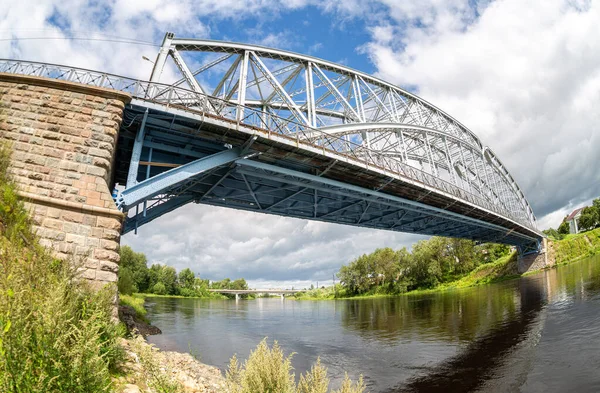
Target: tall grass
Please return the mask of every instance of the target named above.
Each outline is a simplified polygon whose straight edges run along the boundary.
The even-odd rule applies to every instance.
[[[136,294],[131,295],[119,294],[119,301],[120,305],[129,306],[133,308],[135,312],[138,319],[147,322],[149,322],[146,316],[147,312],[144,306],[145,299],[142,295]]]
[[[577,234],[573,234],[569,235],[562,240],[554,242],[555,258],[557,264],[563,264],[600,252],[600,228],[598,228],[593,230]]]
[[[347,374],[339,390],[329,390],[329,381],[326,368],[322,366],[319,359],[306,374],[300,376],[298,385],[295,384],[295,376],[293,372],[292,361],[293,354],[285,356],[281,348],[276,341],[270,348],[265,338],[258,345],[256,349],[250,353],[249,357],[241,366],[236,356],[232,356],[226,376],[229,393],[328,393],[363,393],[365,388],[361,377],[357,383],[352,383]]]
[[[17,393],[30,392],[106,392],[111,390],[111,372],[122,358],[122,351],[118,341],[123,331],[112,319],[114,288],[94,291],[82,280],[77,279],[76,268],[72,263],[55,259],[39,244],[32,230],[27,212],[22,202],[18,200],[15,185],[8,174],[9,150],[5,145],[0,147],[0,391]]]

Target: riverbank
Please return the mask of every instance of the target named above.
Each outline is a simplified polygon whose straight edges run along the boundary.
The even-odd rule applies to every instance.
[[[538,272],[545,269],[535,270],[520,274],[517,270],[517,256],[515,252],[491,262],[480,265],[472,271],[455,280],[440,284],[432,288],[421,288],[402,293],[390,293],[380,292],[349,296],[342,285],[311,290],[297,294],[294,298],[298,300],[322,300],[345,299],[365,299],[413,295],[457,289],[489,284],[515,279]],[[555,262],[553,266],[546,269],[550,269],[560,265],[564,265],[600,253],[600,228],[577,234],[567,235],[564,239],[552,241],[548,251],[553,254]]]
[[[202,363],[189,353],[161,351],[138,336],[133,338],[121,340],[121,345],[124,350],[125,358],[120,370],[121,374],[114,377],[115,391],[121,393],[159,392],[164,393],[178,392],[185,393],[221,393],[227,391],[225,379],[219,369]]]

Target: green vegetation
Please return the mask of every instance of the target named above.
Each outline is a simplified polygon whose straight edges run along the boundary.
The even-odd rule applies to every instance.
[[[582,233],[568,235],[562,240],[554,242],[554,249],[556,264],[563,264],[578,259],[596,254],[600,251],[600,228],[599,228]]]
[[[593,205],[584,207],[578,220],[578,226],[581,231],[591,230],[600,226],[600,198],[596,198],[598,199],[593,200]]]
[[[56,260],[39,244],[31,229],[30,221],[23,203],[18,200],[15,186],[8,173],[9,149],[5,146],[0,146],[0,392],[106,392],[112,389],[111,373],[122,359],[123,353],[118,341],[124,330],[112,320],[112,300],[115,292],[109,288],[98,292],[91,290],[84,280],[77,280],[75,262]]]
[[[147,311],[144,306],[144,301],[145,303],[144,297],[138,294],[129,295],[123,294],[119,294],[119,304],[123,306],[129,306],[133,308],[136,314],[136,318],[145,322],[149,322],[146,317]]]
[[[404,293],[418,289],[429,289],[460,279],[481,265],[494,261],[509,253],[509,246],[494,244],[477,245],[470,240],[435,237],[430,239],[421,241],[414,245],[412,253],[405,248],[395,251],[389,248],[379,249],[370,254],[363,255],[341,268],[338,274],[342,288],[337,293],[339,297],[362,295],[391,295]]]
[[[120,250],[121,257],[118,283],[119,293],[127,295],[138,293],[166,296],[173,296],[207,298],[222,298],[227,297],[217,293],[209,292],[209,289],[248,289],[248,285],[243,278],[232,281],[228,278],[220,281],[211,282],[206,279],[198,278],[188,267],[179,273],[172,267],[159,264],[154,264],[148,269],[146,256],[142,253],[134,252],[129,246],[123,246]]]
[[[581,214],[577,222],[578,229],[582,232],[589,231],[594,229],[600,227],[600,198],[595,198],[591,206],[587,206],[582,209]],[[565,217],[560,225],[557,229],[550,228],[543,231],[551,240],[561,240],[570,236],[570,226]]]
[[[226,376],[228,389],[232,393],[327,393],[329,389],[329,381],[326,368],[322,366],[319,359],[306,374],[301,375],[297,386],[295,382],[292,364],[292,358],[293,354],[286,357],[276,341],[271,349],[264,338],[255,350],[251,352],[248,359],[240,366],[236,356],[232,356]],[[355,384],[346,376],[339,390],[330,391],[333,393],[364,393],[364,384],[362,378]]]
[[[404,249],[395,252],[390,249],[380,249],[371,254],[362,256],[340,270],[341,284],[331,287],[307,290],[296,295],[296,299],[305,300],[319,300],[323,299],[391,296],[405,293],[410,294],[420,294],[426,292],[462,288],[492,283],[521,277],[517,270],[517,252],[509,252],[506,246],[491,244],[471,247],[468,245],[457,249],[468,252],[461,254],[464,259],[472,258],[469,263],[462,265],[475,268],[464,274],[443,274],[444,269],[448,269],[448,257],[453,257],[456,264],[460,264],[459,254],[455,251],[451,239],[433,238],[416,244],[412,256]],[[600,253],[600,228],[581,233],[562,236],[562,240],[553,241],[549,252],[554,254],[557,265],[571,262],[575,260]],[[425,263],[425,255],[432,259],[426,270],[421,265],[414,276],[421,278],[421,285],[405,285],[411,282],[411,270],[413,266]],[[392,273],[397,274],[393,280],[385,281],[385,267]],[[347,280],[354,280],[351,286],[346,284]],[[441,254],[431,255],[436,249]],[[410,261],[414,257],[418,261]]]

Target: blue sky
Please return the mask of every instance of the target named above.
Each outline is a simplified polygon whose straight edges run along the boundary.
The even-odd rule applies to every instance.
[[[593,38],[600,36],[600,1],[574,0],[505,0],[497,1],[447,0],[320,0],[120,0],[98,1],[70,0],[23,0],[0,8],[0,56],[71,65],[147,79],[153,66],[141,57],[155,58],[157,47],[105,41],[115,38],[159,43],[167,30],[178,36],[247,42],[301,52],[348,65],[414,91],[463,123],[496,152],[524,191],[538,217],[539,227],[557,226],[564,215],[600,195],[599,151],[600,41]],[[275,217],[204,206],[188,206],[142,228],[138,236],[125,235],[123,242],[147,254],[150,260],[181,268],[189,267],[207,279],[246,277],[256,286],[299,286],[330,279],[332,273],[358,255],[385,246],[400,248],[420,239],[415,236]],[[72,40],[73,36],[93,40]]]

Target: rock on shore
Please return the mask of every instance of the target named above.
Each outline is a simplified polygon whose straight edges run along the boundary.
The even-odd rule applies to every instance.
[[[154,346],[145,342],[140,336],[133,339],[123,340],[123,346],[126,352],[127,360],[125,367],[125,376],[120,378],[118,382],[123,387],[121,393],[132,393],[155,392],[152,386],[157,378],[176,383],[180,386],[179,390],[183,393],[220,393],[227,392],[225,379],[218,368],[201,363],[188,353],[161,351]]]

